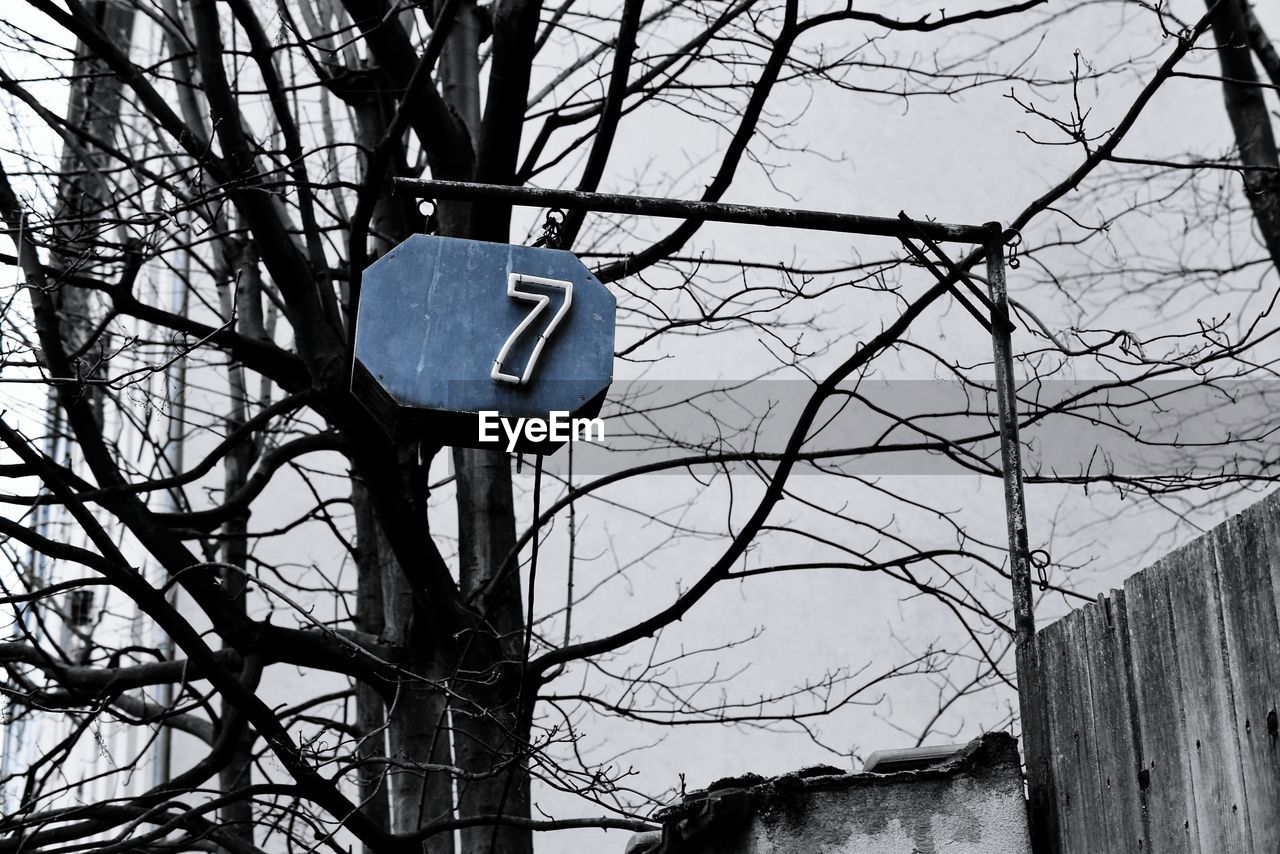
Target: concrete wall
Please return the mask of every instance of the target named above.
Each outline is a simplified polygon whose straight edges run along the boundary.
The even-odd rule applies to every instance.
[[[750,814],[737,820],[736,826],[706,826],[686,840],[682,840],[690,825],[691,806],[673,808],[664,817],[666,841],[647,850],[664,854],[1030,854],[1025,802],[1014,739],[997,733],[972,742],[960,756],[941,767],[890,774],[861,774],[797,773],[747,787],[751,803]]]

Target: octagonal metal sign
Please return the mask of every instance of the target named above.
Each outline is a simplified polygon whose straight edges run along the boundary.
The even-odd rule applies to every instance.
[[[569,251],[415,234],[368,267],[364,272],[356,328],[352,391],[394,437],[420,436],[450,445],[507,449],[511,432],[497,428],[498,441],[481,440],[481,413],[495,429],[494,415],[511,422],[595,417],[612,380],[616,303],[612,293]],[[527,439],[523,433],[513,449],[548,454],[564,443],[564,438]]]

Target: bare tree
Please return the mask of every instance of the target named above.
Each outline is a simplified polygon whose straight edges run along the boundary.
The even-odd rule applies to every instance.
[[[16,804],[0,821],[0,851],[93,850],[345,850],[353,838],[368,851],[529,852],[535,830],[648,827],[647,811],[672,793],[634,788],[623,751],[587,751],[583,721],[611,718],[651,730],[716,724],[802,734],[829,748],[816,722],[878,703],[893,680],[927,680],[937,700],[911,737],[927,739],[970,697],[1012,688],[1005,547],[909,489],[885,485],[866,461],[930,460],[989,481],[1001,476],[987,360],[946,349],[923,319],[951,293],[890,252],[823,266],[723,254],[697,243],[704,224],[693,218],[662,232],[652,223],[569,213],[561,235],[620,296],[619,365],[640,381],[659,360],[746,348],[763,353],[740,384],[621,383],[610,404],[620,450],[612,469],[514,478],[511,455],[391,439],[350,395],[350,339],[366,265],[417,231],[501,242],[530,240],[539,225],[501,205],[442,202],[430,209],[390,189],[396,175],[666,192],[717,201],[746,180],[771,181],[804,143],[786,135],[797,104],[826,91],[925,101],[1012,86],[1015,102],[1082,152],[1076,164],[1008,219],[1022,240],[1029,290],[1087,303],[1090,283],[1131,274],[1108,261],[1108,231],[1146,212],[1130,202],[1100,226],[1073,215],[1147,170],[1177,171],[1116,153],[1156,92],[1215,38],[1251,208],[1275,266],[1275,146],[1250,51],[1276,80],[1273,52],[1245,2],[1224,2],[1160,40],[1167,12],[1143,10],[1136,25],[1160,50],[1112,69],[1034,74],[1024,51],[1064,14],[1031,1],[914,18],[795,2],[589,2],[300,0],[279,3],[27,1],[63,43],[44,41],[19,18],[2,25],[25,70],[0,74],[13,126],[53,134],[60,157],[10,144],[0,182],[0,207],[29,302],[4,304],[6,377],[48,388],[55,407],[42,436],[0,419],[11,515],[0,519],[14,637],[0,646],[11,720],[56,720],[57,748],[3,772]],[[1203,449],[1176,431],[1152,438],[1132,413],[1214,390],[1213,367],[1246,378],[1267,367],[1268,311],[1256,306],[1239,335],[1217,320],[1135,331],[1107,322],[1056,327],[1018,293],[1024,425],[1069,433],[1085,423],[1128,446],[1186,455]],[[797,572],[885,577],[952,623],[946,641],[906,637],[893,661],[848,662],[765,694],[740,696],[722,662],[752,631],[672,649],[661,640],[714,591]],[[1134,471],[1106,463],[1030,472],[1045,496],[1108,489],[1161,503],[1270,481],[1266,424],[1204,442],[1233,464]],[[703,145],[688,175],[642,171],[633,140],[671,124]],[[948,378],[957,398],[880,397],[871,387],[895,358]],[[1135,70],[1141,83],[1105,132],[1087,127],[1079,92]],[[1034,545],[1044,599],[1070,602],[1073,563],[1046,535]],[[677,562],[657,608],[622,610],[610,591]],[[105,744],[102,727],[133,734],[136,753],[82,762]],[[580,813],[545,815],[534,808],[536,790],[573,795]],[[822,321],[856,296],[862,327],[854,337]],[[1084,364],[1104,376],[1058,394],[1039,392]],[[60,79],[71,99],[64,114],[36,94],[46,79]],[[1076,95],[1067,117],[1034,105],[1040,90]],[[792,394],[782,407],[752,391],[774,377]],[[86,798],[76,763],[115,792]],[[1150,276],[1195,278],[1186,262]],[[590,532],[587,509],[612,520]],[[893,37],[931,40],[929,54]],[[971,271],[981,250],[957,259]]]

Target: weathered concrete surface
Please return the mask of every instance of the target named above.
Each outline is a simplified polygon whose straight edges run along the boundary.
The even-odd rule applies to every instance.
[[[751,802],[750,813],[734,825],[722,823],[707,827],[686,841],[678,841],[680,822],[697,809],[696,799],[663,813],[666,839],[651,851],[667,854],[1030,854],[1025,803],[1015,740],[1006,734],[990,734],[971,743],[957,758],[934,768],[890,774],[827,773],[833,769],[802,772],[751,785],[755,781],[723,781],[712,789],[744,787]]]

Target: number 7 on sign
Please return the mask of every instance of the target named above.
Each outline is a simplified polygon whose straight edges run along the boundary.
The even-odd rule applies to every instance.
[[[542,350],[569,310],[572,303],[573,285],[571,281],[553,279],[518,273],[509,273],[507,293],[512,298],[534,303],[529,312],[507,338],[494,361],[490,377],[496,381],[517,385],[526,385],[533,376],[534,370]],[[532,346],[522,372],[516,374],[505,371],[507,358],[518,343],[536,333],[537,337]],[[548,307],[559,294],[564,295],[552,310],[549,318],[538,332],[538,321],[547,313]],[[549,290],[551,294],[530,290],[528,286]]]

